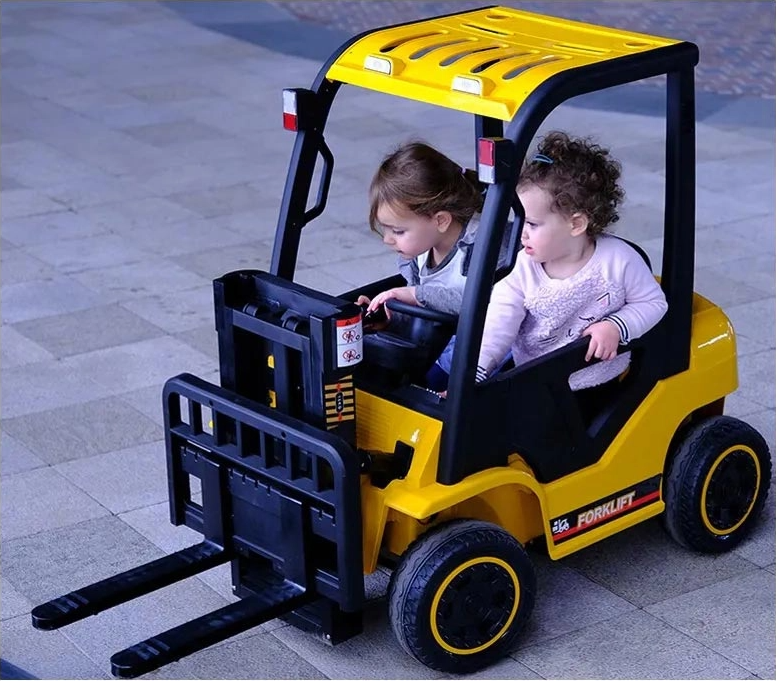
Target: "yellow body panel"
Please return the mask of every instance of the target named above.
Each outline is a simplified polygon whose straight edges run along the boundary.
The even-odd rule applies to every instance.
[[[676,40],[604,27],[501,7],[494,7],[375,31],[355,42],[332,64],[327,73],[329,79],[458,110],[510,121],[527,96],[550,77],[566,70],[658,48],[681,42]],[[453,89],[454,79],[464,79],[469,90]],[[389,73],[374,70],[375,64]]]
[[[381,548],[400,556],[417,536],[430,526],[451,518],[466,517],[491,521],[505,528],[523,543],[545,534],[551,558],[561,558],[663,511],[662,499],[606,523],[557,545],[552,542],[549,521],[607,497],[647,479],[662,474],[672,438],[682,422],[696,410],[725,396],[737,388],[736,344],[732,326],[721,309],[696,293],[694,298],[690,369],[659,382],[625,425],[598,463],[547,484],[539,483],[521,457],[512,455],[507,466],[488,469],[471,475],[455,485],[441,485],[435,482],[442,422],[362,391],[356,393],[359,448],[392,452],[397,439],[416,448],[407,478],[390,482],[384,490],[371,486],[367,476],[362,477],[362,501],[364,548],[364,570],[368,573],[375,569]]]

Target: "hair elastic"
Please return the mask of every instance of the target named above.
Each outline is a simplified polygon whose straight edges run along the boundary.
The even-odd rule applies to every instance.
[[[538,153],[532,158],[532,162],[538,162],[550,164],[554,162],[551,158],[544,154]]]

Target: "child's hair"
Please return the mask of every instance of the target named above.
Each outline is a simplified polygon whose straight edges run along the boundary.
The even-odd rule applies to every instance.
[[[551,193],[553,210],[569,216],[579,212],[586,214],[589,221],[587,232],[591,237],[598,236],[619,219],[617,208],[626,194],[618,183],[621,173],[621,164],[609,156],[609,150],[586,138],[573,138],[561,131],[552,131],[542,138],[534,155],[527,160],[522,170],[518,183],[518,190],[528,184],[534,184]]]
[[[448,211],[454,220],[464,225],[482,208],[483,199],[474,171],[466,170],[437,150],[422,142],[412,142],[403,145],[384,158],[372,180],[369,192],[370,208],[369,223],[372,230],[381,234],[376,214],[381,204],[403,207],[418,215],[429,217],[440,211]]]

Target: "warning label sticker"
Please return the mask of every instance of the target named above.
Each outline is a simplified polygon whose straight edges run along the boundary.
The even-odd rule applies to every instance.
[[[363,332],[361,316],[357,316],[348,319],[336,320],[337,346],[337,366],[342,367],[349,366],[360,362],[363,356]]]

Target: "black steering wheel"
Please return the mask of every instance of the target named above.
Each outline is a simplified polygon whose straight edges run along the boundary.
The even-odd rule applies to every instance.
[[[457,326],[458,320],[458,315],[443,312],[422,306],[409,304],[392,298],[386,301],[385,306],[392,311],[429,321],[436,322],[447,325]]]

